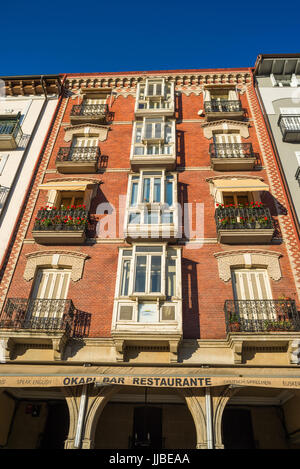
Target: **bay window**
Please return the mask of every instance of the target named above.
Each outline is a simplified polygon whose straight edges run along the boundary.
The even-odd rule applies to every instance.
[[[180,250],[176,248],[167,248],[165,244],[153,245],[138,245],[133,245],[132,249],[123,249],[120,254],[119,272],[119,284],[117,296],[121,298],[140,297],[146,296],[163,297],[167,299],[180,296],[177,280],[180,258]]]
[[[129,179],[127,201],[127,210],[124,229],[126,234],[130,233],[138,235],[143,233],[155,226],[160,230],[165,226],[171,228],[175,231],[178,227],[177,187],[177,175],[164,170],[160,171],[155,171],[141,170],[139,174],[130,175]],[[168,233],[171,234],[169,229]]]
[[[157,114],[172,115],[174,112],[174,82],[167,82],[163,79],[151,79],[147,78],[144,82],[139,83],[137,87],[137,94],[135,111],[137,115],[153,115]]]
[[[174,153],[175,135],[175,121],[168,121],[163,118],[165,117],[155,117],[151,118],[144,118],[143,121],[137,121],[134,123],[133,136],[133,155],[169,155]]]

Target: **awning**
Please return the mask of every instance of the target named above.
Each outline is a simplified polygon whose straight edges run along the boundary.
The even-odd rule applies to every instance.
[[[260,180],[258,179],[214,179],[213,182],[215,188],[220,191],[232,192],[243,191],[269,191],[269,186]]]
[[[58,180],[57,182],[55,181],[50,181],[46,183],[44,183],[38,186],[38,189],[45,190],[51,190],[72,191],[85,191],[88,186],[89,185],[97,183],[95,182],[97,181],[85,180],[80,180],[76,181],[72,180],[68,181],[62,181]]]
[[[41,388],[75,386],[87,384],[112,385],[136,386],[160,388],[195,388],[234,385],[241,386],[249,386],[269,388],[300,389],[300,376],[293,370],[286,371],[280,370],[243,370],[243,377],[240,370],[230,370],[217,369],[204,371],[200,368],[165,368],[161,369],[153,367],[116,367],[110,366],[90,367],[89,371],[83,372],[81,367],[55,367],[51,368],[52,373],[48,373],[50,368],[37,366],[37,370],[29,372],[29,367],[23,365],[23,369],[17,365],[15,372],[7,372],[5,367],[0,367],[0,387]]]

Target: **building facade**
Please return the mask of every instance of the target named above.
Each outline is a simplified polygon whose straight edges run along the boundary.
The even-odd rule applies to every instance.
[[[2,264],[9,241],[15,227],[15,223],[23,203],[26,191],[31,181],[33,171],[37,162],[37,158],[47,134],[52,116],[56,107],[61,88],[61,77],[57,75],[40,76],[0,77],[0,266]]]
[[[280,170],[281,170],[292,210],[294,215],[295,222],[298,227],[298,234],[299,236],[300,216],[300,114],[300,54],[285,54],[279,55],[264,54],[257,57],[254,72],[258,97],[260,101],[273,146],[275,156]]]
[[[299,369],[300,341],[299,300],[300,270],[299,239],[288,199],[255,91],[252,68],[241,69],[191,70],[67,75],[51,128],[32,182],[1,280],[1,314],[0,321],[1,355],[0,375],[1,445],[6,448],[65,448],[124,449],[142,447],[161,449],[199,448],[300,448],[300,378]]]

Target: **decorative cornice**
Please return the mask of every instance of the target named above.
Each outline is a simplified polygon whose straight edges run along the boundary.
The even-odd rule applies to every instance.
[[[194,92],[202,92],[202,90],[195,88],[201,85],[226,85],[230,84],[235,85],[243,85],[252,82],[251,72],[247,70],[239,71],[223,71],[217,72],[213,71],[207,72],[199,70],[200,71],[172,71],[150,72],[141,72],[125,73],[120,75],[116,74],[99,75],[93,74],[86,76],[67,76],[66,81],[66,88],[73,91],[79,90],[82,88],[110,88],[116,90],[126,89],[132,91],[136,88],[137,83],[148,77],[155,78],[164,78],[175,82],[175,89],[179,89],[189,93]]]
[[[231,174],[227,174],[225,175],[220,175],[207,178],[206,177],[206,182],[210,182],[211,183],[215,180],[224,180],[224,179],[228,180],[232,180],[241,179],[239,180],[247,179],[251,179],[263,181],[265,180],[262,177],[253,175],[241,175]]]

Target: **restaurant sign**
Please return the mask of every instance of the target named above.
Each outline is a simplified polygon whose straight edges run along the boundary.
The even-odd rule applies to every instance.
[[[69,386],[86,385],[94,383],[100,385],[116,385],[139,386],[153,387],[176,388],[195,388],[234,385],[277,388],[300,389],[300,377],[245,377],[223,376],[151,376],[122,376],[118,375],[78,376],[41,376],[23,376],[2,375],[0,378],[0,387],[62,387]]]

